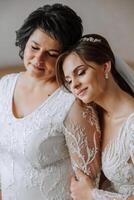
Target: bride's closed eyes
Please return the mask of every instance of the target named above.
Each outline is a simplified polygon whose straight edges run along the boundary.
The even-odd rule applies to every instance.
[[[87,68],[86,66],[80,66],[76,68],[75,69],[72,73],[72,77],[73,75],[76,80],[78,76],[78,78],[86,74]],[[73,80],[69,77],[66,77],[65,80],[65,84],[69,86],[70,84],[71,86],[72,81]],[[81,69],[81,67],[82,67],[82,68]]]
[[[78,74],[77,72],[78,76],[81,76],[85,74],[86,73],[86,69],[82,69],[78,70]]]

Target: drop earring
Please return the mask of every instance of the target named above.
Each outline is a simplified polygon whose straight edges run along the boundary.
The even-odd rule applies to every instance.
[[[107,71],[104,75],[105,79],[108,79],[109,78],[108,73]]]

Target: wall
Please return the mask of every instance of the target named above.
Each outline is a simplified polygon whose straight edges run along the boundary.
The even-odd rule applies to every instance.
[[[74,9],[82,17],[84,28],[84,33],[98,33],[104,35],[109,41],[115,53],[118,54],[132,66],[133,66],[134,60],[133,51],[134,53],[134,44],[133,40],[134,32],[134,26],[133,22],[134,18],[134,0],[62,0],[58,1],[54,0],[9,0],[0,0],[0,29],[1,27],[0,36],[0,42],[1,46],[0,57],[0,68],[12,67],[15,66],[22,65],[22,61],[20,59],[18,55],[18,49],[14,46],[15,40],[15,32],[20,26],[27,15],[34,9],[44,4],[49,3],[51,4],[57,2],[63,3],[68,5]],[[21,69],[17,67],[17,71]]]

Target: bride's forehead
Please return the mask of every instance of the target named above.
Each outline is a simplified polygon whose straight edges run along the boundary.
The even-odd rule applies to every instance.
[[[78,54],[74,53],[69,53],[71,54],[67,55],[64,61],[63,65],[71,65],[69,66],[74,65],[78,65],[83,64],[83,62],[81,58],[80,58]]]
[[[80,66],[84,64],[84,63],[77,54],[69,54],[65,59],[63,63],[63,70],[67,72],[72,72],[73,71]]]

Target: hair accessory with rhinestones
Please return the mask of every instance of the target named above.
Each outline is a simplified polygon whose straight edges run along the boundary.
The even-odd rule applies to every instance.
[[[88,36],[81,38],[81,41],[84,41],[89,42],[87,41],[95,43],[96,42],[101,42],[101,39],[94,38],[90,36],[91,37],[86,37]]]

